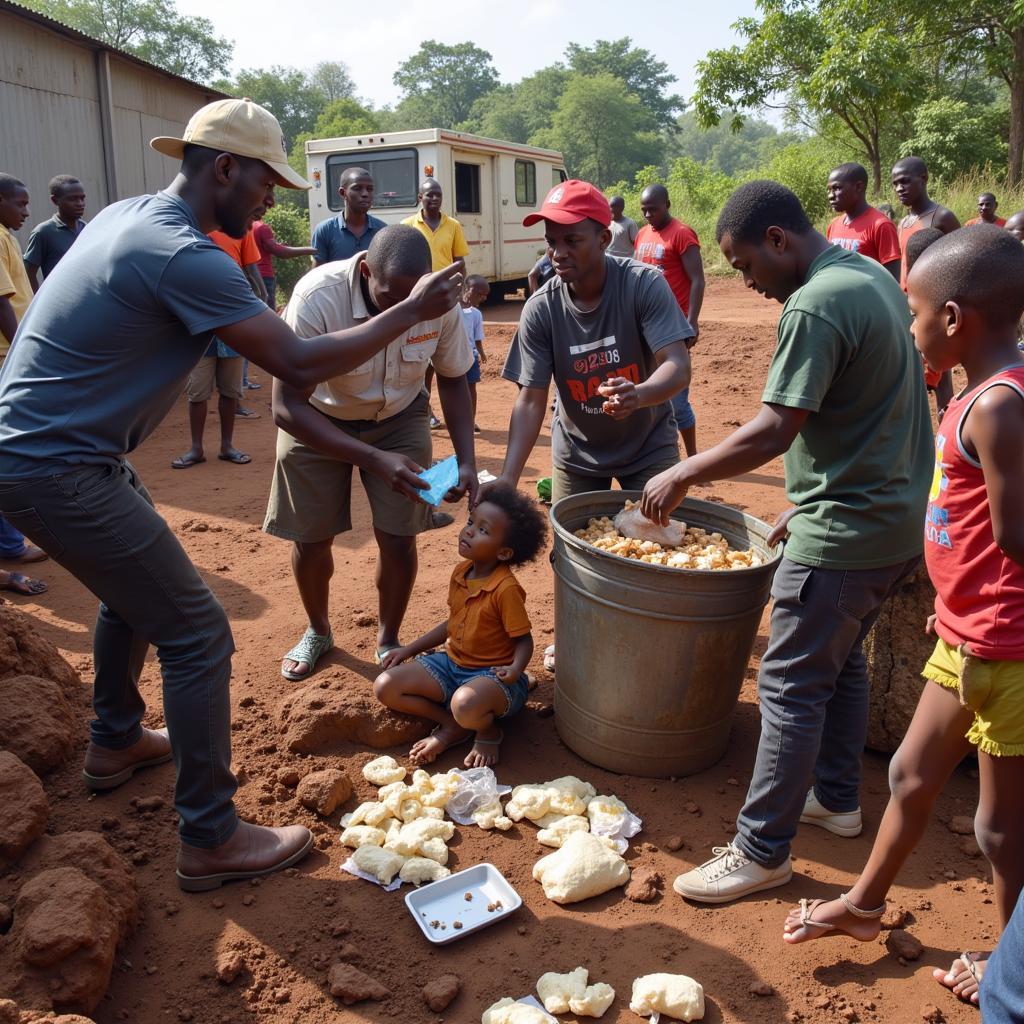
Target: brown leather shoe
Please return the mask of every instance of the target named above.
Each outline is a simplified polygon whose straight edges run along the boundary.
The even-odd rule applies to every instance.
[[[232,837],[216,848],[205,849],[181,843],[177,860],[177,876],[179,887],[186,892],[200,892],[218,888],[223,882],[266,875],[291,866],[303,858],[313,846],[314,836],[305,826],[266,827],[240,821]]]
[[[167,728],[155,730],[143,729],[143,735],[136,743],[126,749],[114,750],[101,747],[91,742],[87,750],[82,775],[86,785],[93,790],[104,790],[117,787],[130,779],[136,770],[170,761],[172,755]]]

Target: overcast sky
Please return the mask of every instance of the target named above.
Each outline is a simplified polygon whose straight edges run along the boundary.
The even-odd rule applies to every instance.
[[[423,40],[433,39],[450,44],[469,40],[491,53],[502,82],[513,82],[561,58],[568,42],[590,45],[598,38],[613,39],[627,35],[667,64],[678,80],[675,90],[687,98],[693,89],[695,63],[710,49],[730,45],[736,38],[730,27],[739,17],[754,14],[754,0],[714,0],[697,4],[694,0],[651,0],[635,7],[622,0],[526,0],[498,3],[476,0],[448,0],[442,4],[401,0],[361,4],[301,2],[293,5],[265,0],[176,0],[180,12],[210,18],[218,33],[234,41],[235,68],[281,65],[309,68],[322,60],[340,60],[348,64],[359,94],[377,106],[399,99],[391,78],[398,64],[416,52]]]

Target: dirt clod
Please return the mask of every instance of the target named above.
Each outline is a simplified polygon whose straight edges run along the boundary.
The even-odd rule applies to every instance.
[[[942,1010],[933,1003],[927,1003],[921,1006],[920,1017],[929,1024],[944,1024],[946,1018]]]
[[[953,834],[963,836],[973,836],[975,831],[974,821],[972,817],[965,815],[958,815],[951,818],[948,824],[948,828]]]
[[[901,928],[897,928],[889,931],[885,941],[886,948],[894,955],[907,961],[916,961],[923,954],[923,944],[909,932]]]
[[[367,1000],[383,1000],[390,996],[390,990],[376,979],[349,964],[334,964],[328,974],[328,985],[331,995],[348,1005]]]
[[[637,903],[651,903],[657,900],[664,886],[664,877],[661,873],[650,868],[640,868],[633,869],[631,877],[625,888],[625,894],[628,899]]]
[[[14,863],[35,840],[45,831],[49,815],[49,804],[41,782],[35,773],[13,753],[0,750],[0,870]]]
[[[764,981],[756,981],[751,983],[748,989],[750,994],[763,998],[772,996],[776,993],[774,987]]]
[[[442,1012],[455,1000],[462,988],[462,981],[456,974],[443,974],[424,985],[422,992],[424,1000],[431,1011],[438,1013]]]
[[[681,850],[686,845],[683,836],[677,834],[669,837],[664,844],[666,850],[673,852]]]
[[[880,920],[882,930],[903,929],[911,919],[911,915],[907,909],[897,904],[893,904],[887,907]]]
[[[72,751],[79,729],[70,704],[58,684],[50,679],[27,675],[19,675],[3,680],[3,699],[0,703],[0,742],[39,775],[44,775],[61,766]]]
[[[310,773],[298,783],[296,794],[301,804],[324,816],[329,815],[352,795],[353,786],[350,778],[341,770],[331,768]]]
[[[229,950],[221,954],[217,961],[216,972],[218,980],[225,985],[231,985],[246,969],[246,962],[239,951]]]

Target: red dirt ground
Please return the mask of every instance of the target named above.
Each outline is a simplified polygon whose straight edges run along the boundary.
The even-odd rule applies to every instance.
[[[584,966],[619,992],[605,1022],[636,1021],[628,1006],[632,978],[655,970],[688,973],[704,984],[708,1021],[916,1021],[935,1003],[950,1022],[969,1022],[977,1016],[931,980],[932,966],[947,966],[960,950],[990,948],[998,928],[985,861],[967,856],[944,822],[974,811],[976,776],[966,767],[951,781],[924,842],[902,874],[892,897],[915,916],[910,928],[926,947],[918,962],[902,965],[878,941],[861,945],[841,937],[790,948],[781,939],[785,909],[800,897],[828,896],[846,888],[865,859],[887,795],[886,758],[866,754],[863,799],[867,830],[854,841],[806,827],[795,841],[795,880],[766,897],[710,910],[686,904],[670,892],[648,906],[627,901],[620,890],[566,909],[547,901],[529,871],[541,852],[528,825],[504,834],[461,828],[452,845],[451,868],[490,860],[507,875],[526,901],[514,920],[444,949],[430,948],[409,917],[400,896],[342,874],[336,814],[325,824],[272,788],[274,772],[284,765],[346,768],[362,800],[374,792],[358,770],[373,754],[351,747],[334,756],[301,758],[277,749],[276,707],[297,686],[279,677],[279,661],[306,625],[290,574],[288,545],[260,533],[275,449],[267,377],[259,374],[265,388],[246,397],[263,418],[238,424],[235,443],[254,457],[247,468],[211,461],[185,472],[171,470],[170,461],[187,447],[185,404],[180,405],[134,459],[158,505],[229,612],[237,644],[233,687],[235,767],[244,777],[236,800],[242,815],[267,824],[304,821],[319,832],[318,847],[296,874],[191,897],[179,892],[173,878],[176,838],[170,766],[151,770],[110,795],[88,796],[78,778],[81,750],[45,783],[54,809],[49,830],[96,829],[136,860],[144,920],[119,957],[107,998],[94,1014],[98,1022],[238,1022],[473,1021],[498,997],[527,995],[542,972]],[[624,799],[646,822],[628,860],[673,878],[730,837],[748,779],[759,729],[754,682],[764,627],[748,672],[727,756],[709,771],[674,783],[619,777],[588,766],[559,743],[552,718],[537,713],[552,700],[552,680],[539,666],[539,654],[552,635],[552,579],[545,560],[520,572],[536,627],[538,690],[507,736],[499,778],[510,785],[573,773]],[[754,413],[772,348],[777,309],[730,280],[714,279],[706,301],[691,393],[705,447]],[[332,615],[338,647],[317,676],[338,686],[369,687],[374,629],[356,625],[357,616],[375,613],[374,550],[364,498],[357,492],[354,532],[339,538]],[[87,679],[91,668],[90,635],[96,601],[72,578],[49,562],[36,567],[51,587],[40,603],[18,602]],[[519,306],[488,310],[487,347],[491,354],[480,391],[479,466],[499,470],[513,389],[497,376]],[[403,635],[411,638],[440,620],[456,551],[451,527],[422,537],[419,582]],[[781,466],[775,463],[754,474],[694,491],[771,519],[785,507]],[[345,942],[356,946],[355,963],[390,988],[391,998],[346,1009],[325,991],[326,971]],[[423,1004],[420,988],[437,974],[459,974],[463,992],[440,1018]],[[247,968],[230,987],[215,979],[219,951],[241,949]],[[158,671],[152,657],[144,675],[150,725],[161,721]],[[524,489],[549,472],[548,442],[542,438],[525,472]],[[166,806],[152,817],[134,813],[132,797],[162,795]],[[663,844],[676,833],[687,841],[683,851],[670,854]],[[0,878],[0,901],[11,901],[14,885]],[[774,988],[769,997],[750,994],[758,981]],[[215,452],[217,421],[212,416],[207,437]],[[459,762],[454,752],[439,760],[443,770]],[[446,437],[437,441],[438,455],[451,451]]]

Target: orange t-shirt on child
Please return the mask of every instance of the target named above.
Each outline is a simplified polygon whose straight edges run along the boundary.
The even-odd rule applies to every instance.
[[[467,573],[472,568],[473,562],[466,559],[457,566],[451,577],[448,602],[450,610],[446,651],[454,662],[464,668],[488,668],[510,664],[515,654],[515,641],[531,632],[531,623],[525,607],[525,592],[508,566],[501,565],[487,577],[480,579],[467,579]]]
[[[220,231],[209,232],[208,237],[225,252],[241,267],[259,263],[261,255],[251,228],[242,239],[236,239]]]

